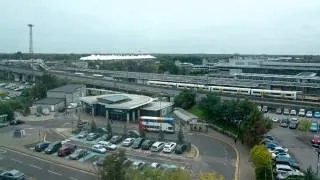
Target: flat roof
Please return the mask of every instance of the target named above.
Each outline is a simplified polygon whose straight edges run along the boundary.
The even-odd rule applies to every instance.
[[[171,102],[158,101],[156,102],[152,102],[145,107],[141,109],[143,110],[156,111],[157,111],[168,107],[173,105],[173,103]]]
[[[117,95],[102,97],[103,98],[98,98],[98,101],[101,102],[110,104],[119,103],[121,102],[130,100],[127,96],[121,95],[115,94]]]
[[[106,95],[94,96],[80,97],[80,101],[84,102],[91,105],[94,104],[99,104],[103,105],[107,108],[114,109],[132,109],[140,107],[148,104],[152,102],[153,100],[153,98],[146,96],[142,95],[130,94],[119,93],[117,94],[110,94]],[[129,98],[128,99],[128,101],[121,101],[117,103],[110,104],[99,101],[99,99],[103,98],[101,99],[111,98],[115,96],[117,97],[122,96]]]
[[[64,99],[62,98],[50,98],[46,97],[48,98],[44,98],[35,102],[35,104],[50,105],[55,105],[64,101]]]
[[[84,86],[85,85],[79,84],[70,84],[62,86],[61,86],[57,88],[49,90],[48,92],[57,92],[72,93],[76,91],[76,90]]]

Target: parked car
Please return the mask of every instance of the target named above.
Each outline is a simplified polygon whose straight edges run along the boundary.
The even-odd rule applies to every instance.
[[[262,108],[262,112],[267,113],[268,111],[268,106],[263,106]]]
[[[160,142],[158,141],[154,143],[151,147],[151,151],[154,152],[158,152],[162,150],[165,144],[163,143],[165,142]]]
[[[279,145],[272,142],[273,143],[267,143],[266,142],[265,147],[269,149],[277,147],[279,147]]]
[[[296,109],[295,111],[294,109],[290,111],[290,115],[294,115],[293,116],[297,115]]]
[[[140,137],[140,133],[136,130],[128,130],[127,133],[127,137],[134,138],[139,138]]]
[[[86,140],[88,141],[92,141],[98,138],[99,136],[99,134],[95,133],[89,133],[87,136]]]
[[[11,122],[10,120],[10,125],[18,125],[23,124],[26,122],[22,120],[12,120]]]
[[[0,180],[24,180],[25,178],[25,177],[24,173],[21,172],[15,169],[11,169],[13,170],[1,172],[0,175]]]
[[[280,125],[282,127],[287,128],[288,126],[288,120],[281,120]]]
[[[91,149],[93,152],[101,153],[103,153],[101,154],[106,153],[107,150],[106,149],[104,146],[97,144],[95,145],[93,145]]]
[[[275,166],[274,173],[278,175],[279,174],[281,174],[291,172],[297,172],[299,171],[293,168],[288,165],[280,164],[278,164]]]
[[[137,169],[142,170],[144,168],[145,164],[145,162],[141,161],[135,161],[132,163],[132,167],[133,169]]]
[[[155,141],[151,140],[145,140],[142,144],[141,149],[144,150],[149,150]]]
[[[275,140],[274,139],[274,137],[269,134],[267,134],[263,135],[264,140],[265,139],[269,139],[271,141]]]
[[[312,111],[307,111],[306,116],[306,117],[311,118],[313,117],[313,115]]]
[[[85,127],[88,127],[89,126],[89,122],[85,121],[81,121],[77,123],[77,128],[81,129]]]
[[[265,138],[262,140],[261,139],[261,144],[267,145],[265,144],[273,143],[273,141],[269,139]]]
[[[276,146],[274,147],[268,148],[268,150],[270,153],[277,152],[288,152],[288,149],[286,148],[284,148],[280,146]]]
[[[281,108],[277,108],[276,110],[276,114],[281,114],[282,113],[282,109]]]
[[[122,142],[122,146],[129,147],[134,143],[135,138],[127,138]]]
[[[276,159],[278,157],[284,157],[291,158],[291,157],[287,152],[283,152],[275,151],[277,152],[272,152],[272,159]]]
[[[134,149],[139,149],[144,141],[144,138],[140,138],[142,137],[135,139],[135,140],[132,146],[130,147]]]
[[[155,162],[151,163],[151,166],[150,164],[151,168],[155,168],[156,169],[160,167],[162,165],[160,163]]]
[[[285,108],[283,112],[284,115],[289,115],[290,113],[289,109]]]
[[[178,144],[175,150],[176,155],[177,154],[181,154],[185,152],[187,148],[187,144]]]
[[[88,132],[86,131],[81,131],[77,136],[77,138],[85,138],[88,134]]]
[[[117,149],[117,145],[113,144],[110,142],[103,141],[99,141],[98,144],[103,146],[108,150],[116,150]]]
[[[93,162],[94,165],[99,166],[103,166],[104,160],[105,160],[105,156],[101,157],[97,160]]]
[[[108,141],[112,138],[112,134],[110,133],[106,133],[108,134],[105,134],[102,136],[100,138],[101,141]]]
[[[273,117],[271,118],[272,122],[277,123],[279,122],[279,118],[275,117]]]
[[[305,116],[305,109],[300,109],[298,115],[299,116],[303,116],[301,117]]]
[[[45,150],[44,152],[47,154],[51,154],[57,152],[59,149],[60,148],[62,147],[62,143],[59,141],[58,141],[51,143]]]
[[[277,157],[273,163],[276,165],[282,164],[283,165],[287,165],[295,169],[296,169],[300,170],[300,166],[296,161],[291,158],[280,156],[278,157]]]
[[[305,176],[304,173],[301,172],[297,170],[295,171],[291,171],[283,173],[281,173],[277,174],[276,178],[280,180],[291,179],[301,179]]]
[[[315,132],[319,131],[318,130],[318,122],[314,121],[311,123],[310,130],[310,131]]]
[[[58,155],[59,157],[63,157],[73,153],[76,148],[76,146],[71,144],[64,144],[58,151]]]
[[[44,151],[50,144],[49,142],[44,142],[37,144],[35,147],[35,151],[40,152]]]
[[[114,144],[118,144],[119,143],[123,140],[124,136],[116,135],[117,136],[113,136],[110,140],[110,142]]]
[[[311,139],[312,146],[317,147],[319,147],[320,143],[320,136],[318,135],[314,135],[312,141]]]
[[[84,149],[79,149],[75,150],[70,156],[70,159],[74,160],[78,160],[88,155],[88,151]]]
[[[315,119],[316,118],[320,118],[320,112],[318,111],[317,110],[314,114]]]
[[[174,151],[177,145],[175,142],[168,142],[170,143],[166,143],[163,148],[163,152],[168,153],[170,153]]]
[[[262,107],[261,106],[257,106],[259,112],[260,111],[261,112],[262,111]]]
[[[292,118],[290,119],[289,128],[292,129],[296,129],[298,126],[299,122],[297,118]]]

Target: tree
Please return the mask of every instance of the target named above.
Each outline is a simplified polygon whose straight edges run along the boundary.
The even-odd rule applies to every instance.
[[[184,137],[183,130],[181,126],[181,124],[179,130],[177,137],[178,135],[177,139],[178,137],[178,142],[181,143],[185,142],[184,141]]]
[[[112,128],[110,122],[111,121],[108,121],[107,126],[106,128],[109,134],[111,134],[111,137],[113,133],[112,132]]]
[[[310,131],[309,130],[311,125],[311,121],[308,119],[304,119],[300,120],[300,121],[297,129],[302,132],[306,133]]]
[[[14,111],[8,102],[0,102],[0,115],[6,114],[8,115],[7,117],[7,121],[10,121],[14,119]]]
[[[106,157],[103,163],[103,165],[98,171],[98,179],[101,180],[125,180],[125,175],[127,167],[128,169],[128,164],[125,163],[127,159],[126,155],[124,150],[119,149],[119,150],[116,151],[107,156]]]
[[[164,171],[160,169],[156,169],[150,168],[146,167],[148,168],[144,168],[142,171],[138,169],[139,170],[129,168],[129,169],[126,170],[126,180],[139,180],[143,179],[150,180],[161,180],[165,179],[172,180],[190,180],[190,176],[189,172],[185,171],[186,170],[176,169],[168,170]]]
[[[185,90],[181,92],[180,91],[179,95],[177,95],[174,99],[174,105],[178,107],[180,107],[184,109],[190,109],[194,104],[195,106],[195,100],[196,94],[190,90]]]
[[[319,178],[317,178],[317,176],[315,172],[313,170],[311,166],[310,165],[304,173],[305,175],[303,179],[304,180],[319,180]]]
[[[224,180],[224,177],[221,175],[215,172],[209,172],[205,173],[199,173],[198,178],[198,180]]]
[[[250,157],[252,161],[255,166],[256,176],[257,179],[271,179],[272,177],[272,169],[271,171],[272,163],[272,157],[264,145],[255,145],[250,151]]]
[[[165,139],[164,131],[162,130],[160,130],[158,136],[159,141],[164,141]]]

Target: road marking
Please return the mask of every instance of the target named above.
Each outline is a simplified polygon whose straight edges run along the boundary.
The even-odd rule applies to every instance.
[[[79,180],[73,177],[69,177],[70,180]]]
[[[28,166],[35,168],[39,170],[42,170],[42,168],[38,166],[31,164]]]
[[[55,165],[69,169],[75,170],[83,173],[88,174],[95,176],[97,174],[92,171],[88,170],[84,170],[80,168],[75,168],[77,167],[67,165],[59,162],[59,161],[52,160],[48,160],[40,157],[38,156],[32,155],[28,153],[22,152],[18,150],[12,149],[10,147],[6,147],[2,146],[1,148],[3,148],[7,150],[24,156],[36,159],[43,162],[47,162],[46,163]]]
[[[59,173],[54,171],[48,170],[48,172],[59,176],[61,176],[63,175]]]
[[[10,160],[21,164],[24,163],[22,161],[17,159],[11,158],[10,159]]]

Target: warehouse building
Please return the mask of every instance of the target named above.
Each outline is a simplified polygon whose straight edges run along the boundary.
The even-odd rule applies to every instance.
[[[86,92],[85,86],[80,84],[70,84],[62,86],[61,86],[57,88],[47,91],[47,97],[36,102],[34,104],[38,110],[42,111],[43,109],[47,109],[52,112],[57,111],[59,111],[65,109],[68,105],[72,104],[76,104],[80,105],[81,104],[80,99],[80,97],[84,97]]]

